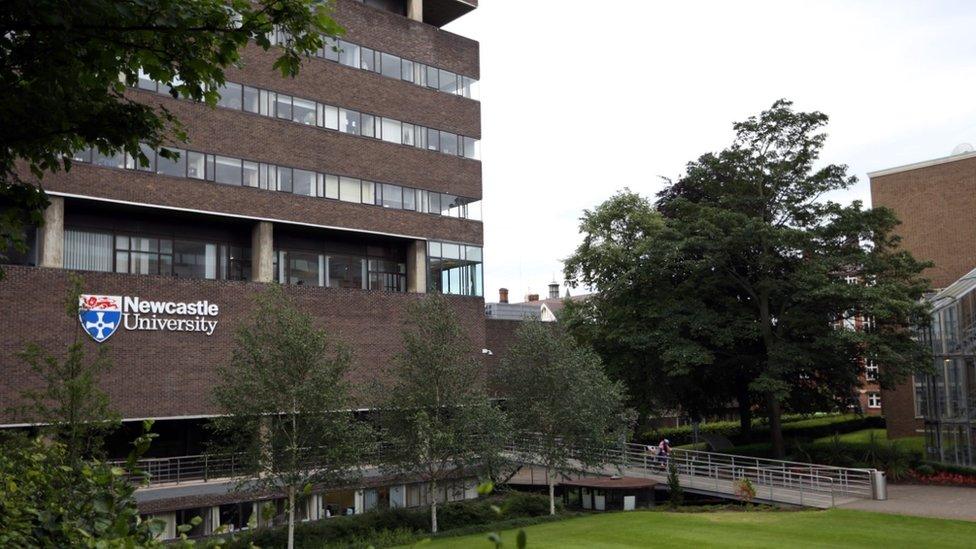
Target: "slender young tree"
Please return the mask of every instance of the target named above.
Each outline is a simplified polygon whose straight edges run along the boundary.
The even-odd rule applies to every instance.
[[[242,481],[238,489],[262,488],[280,490],[287,494],[288,547],[293,548],[296,505],[316,486],[334,486],[355,478],[359,467],[371,452],[373,438],[367,425],[354,417],[346,378],[351,362],[350,354],[344,345],[315,326],[310,315],[299,310],[279,286],[274,286],[260,296],[251,322],[237,331],[235,348],[229,364],[219,369],[220,384],[214,390],[213,398],[222,415],[213,421],[217,441],[212,452],[241,454],[245,468],[256,473],[256,477]]]
[[[418,301],[410,308],[403,336],[403,351],[386,370],[378,384],[376,417],[383,430],[383,439],[389,446],[385,454],[385,467],[395,473],[417,478],[426,482],[432,532],[437,533],[437,506],[446,482],[482,474],[486,462],[497,463],[496,454],[500,451],[508,429],[505,416],[489,399],[484,382],[479,350],[465,336],[450,301],[440,294],[431,294]]]
[[[40,389],[23,391],[21,395],[26,404],[10,411],[27,421],[39,424],[41,432],[63,444],[67,459],[72,463],[100,452],[105,435],[119,426],[120,416],[111,409],[108,396],[99,386],[99,379],[111,366],[108,346],[100,344],[93,353],[79,320],[80,298],[83,285],[82,277],[72,275],[70,288],[65,303],[65,312],[73,329],[71,342],[63,356],[54,354],[35,343],[29,343],[19,356],[42,381],[43,385]]]
[[[166,86],[171,95],[216,104],[226,69],[240,62],[242,50],[250,43],[267,51],[273,48],[269,33],[278,28],[291,36],[277,51],[274,67],[285,76],[296,75],[304,58],[323,47],[323,35],[336,36],[343,31],[332,18],[332,0],[11,0],[0,3],[0,150],[0,248],[0,258],[11,246],[25,248],[24,224],[42,224],[41,213],[48,203],[39,182],[45,173],[70,169],[73,153],[90,146],[107,155],[124,151],[148,166],[140,143],[155,148],[187,138],[180,121],[161,105],[135,101],[125,88],[137,83],[141,72]]]
[[[631,411],[624,408],[625,392],[622,383],[611,381],[604,372],[601,360],[591,349],[580,346],[560,325],[528,320],[519,328],[515,342],[502,362],[497,383],[507,397],[507,410],[515,430],[535,442],[531,450],[546,467],[550,501],[550,513],[555,514],[554,486],[561,473],[602,464],[606,447],[618,445],[625,437],[630,427]]]

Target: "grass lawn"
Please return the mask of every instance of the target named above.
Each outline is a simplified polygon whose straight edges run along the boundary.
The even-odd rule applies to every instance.
[[[944,547],[949,548],[972,547],[976,544],[976,523],[834,509],[829,511],[673,513],[654,511],[622,512],[588,516],[532,526],[525,528],[529,549],[544,548],[618,548],[669,547],[681,548],[714,547],[734,547],[751,548],[842,547],[927,548]],[[460,537],[445,537],[432,540],[421,547],[454,548],[492,548],[485,534]],[[501,532],[504,547],[515,547],[516,530]]]
[[[888,441],[886,429],[865,429],[863,430],[842,434],[838,436],[840,442],[855,443],[862,443],[866,444],[870,442],[873,435],[875,441],[882,443]],[[895,439],[892,441],[896,446],[903,450],[920,454],[924,452],[924,437],[920,436]],[[816,443],[829,443],[833,441],[834,436],[827,436],[815,440]]]

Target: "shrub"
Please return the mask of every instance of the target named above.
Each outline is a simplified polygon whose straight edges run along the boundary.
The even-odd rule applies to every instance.
[[[752,482],[748,478],[744,477],[735,483],[735,495],[746,503],[750,503],[756,498],[756,490]]]
[[[677,467],[674,460],[669,460],[668,467],[668,473],[667,482],[669,490],[669,504],[672,509],[680,507],[684,500],[684,495],[680,483],[680,479],[678,474]]]
[[[848,414],[833,414],[813,417],[793,416],[784,417],[783,430],[784,437],[791,438],[812,439],[866,429],[884,427],[884,419],[877,416],[860,416]],[[737,445],[766,441],[769,437],[769,426],[764,422],[755,422],[748,436],[740,434],[738,421],[718,421],[700,425],[700,433],[720,434],[728,438]],[[673,445],[692,444],[692,425],[686,425],[682,427],[654,429],[644,432],[638,441],[644,443],[654,443],[663,438],[668,438]]]
[[[549,515],[549,501],[548,496],[537,494],[521,492],[514,492],[507,497],[502,508],[504,518],[531,517],[535,517]],[[557,512],[562,511],[562,502],[557,499],[556,504]]]

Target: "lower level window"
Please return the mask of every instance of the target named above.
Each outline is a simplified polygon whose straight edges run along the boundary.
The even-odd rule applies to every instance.
[[[302,251],[280,250],[275,253],[275,271],[279,282],[285,284],[320,286],[336,288],[363,289],[402,292],[406,291],[406,264],[392,260],[374,259],[356,256],[338,255]]]
[[[868,408],[881,408],[881,397],[880,393],[876,392],[869,392],[868,395]]]
[[[430,290],[446,294],[483,297],[483,277],[482,248],[463,244],[440,242],[428,242],[428,278]]]

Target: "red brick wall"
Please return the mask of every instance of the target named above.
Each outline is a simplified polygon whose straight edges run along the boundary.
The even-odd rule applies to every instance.
[[[207,300],[220,306],[219,323],[213,336],[185,332],[129,331],[121,329],[101,345],[108,347],[114,366],[100,382],[111,398],[112,406],[127,418],[202,415],[216,413],[209,401],[209,392],[216,380],[216,367],[229,361],[235,327],[249,319],[256,295],[267,287],[257,283],[195,280],[102,273],[83,273],[86,293],[138,296],[144,299],[172,301]],[[4,303],[0,332],[0,412],[3,423],[12,421],[4,410],[16,403],[22,390],[38,386],[38,380],[15,355],[31,340],[52,351],[63,351],[80,328],[77,319],[68,319],[64,312],[64,300],[69,288],[69,270],[5,266],[5,277],[0,283],[0,302]],[[355,362],[350,378],[354,383],[368,380],[400,350],[406,307],[422,295],[311,287],[289,286],[284,290],[296,299],[299,306],[312,314],[321,327],[351,345]],[[480,353],[486,339],[483,299],[451,297],[452,302],[469,337],[473,353]],[[85,336],[87,347],[94,352],[97,345]]]

